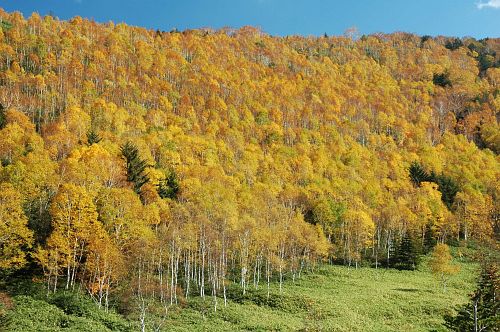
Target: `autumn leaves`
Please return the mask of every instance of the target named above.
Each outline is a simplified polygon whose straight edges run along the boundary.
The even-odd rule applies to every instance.
[[[33,233],[28,227],[28,220],[22,209],[22,197],[14,188],[11,184],[1,182],[0,187],[0,269],[14,269],[19,268],[25,265],[27,260],[27,251],[32,247],[33,241]]]
[[[445,40],[404,34],[368,36],[355,41],[341,37],[304,38],[300,37],[274,38],[249,27],[236,31],[159,33],[121,24],[101,24],[79,19],[67,23],[34,15],[27,19],[0,11],[13,24],[0,32],[0,102],[0,180],[3,190],[0,225],[12,235],[2,237],[4,266],[18,267],[31,252],[43,268],[49,290],[82,284],[101,306],[106,307],[112,292],[128,299],[152,299],[171,304],[193,294],[223,298],[229,280],[239,283],[244,290],[295,277],[326,258],[347,264],[392,264],[395,248],[409,235],[421,246],[450,240],[493,239],[498,225],[499,172],[497,123],[499,68],[489,68],[479,76],[477,59],[462,46],[450,51],[444,47]],[[412,183],[408,171],[414,160],[435,176]],[[452,84],[440,84],[432,78],[446,71]],[[481,42],[486,47],[496,48],[495,40]]]

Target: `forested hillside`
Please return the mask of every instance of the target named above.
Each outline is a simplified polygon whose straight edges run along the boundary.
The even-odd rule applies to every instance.
[[[123,308],[139,308],[143,320],[149,302],[176,303],[192,296],[212,296],[216,305],[224,306],[227,285],[239,282],[243,295],[249,287],[269,287],[269,282],[297,278],[320,262],[334,262],[349,265],[391,266],[405,237],[425,252],[437,242],[452,243],[475,240],[485,243],[498,242],[500,204],[500,134],[498,122],[500,106],[500,39],[485,39],[433,37],[400,33],[359,36],[353,31],[341,37],[273,37],[253,28],[161,32],[114,23],[101,24],[78,17],[65,21],[35,14],[26,19],[19,14],[0,11],[0,266],[6,274],[22,268],[31,272],[35,280],[43,280],[49,292],[75,287],[88,292],[99,306],[106,310],[111,302]]]

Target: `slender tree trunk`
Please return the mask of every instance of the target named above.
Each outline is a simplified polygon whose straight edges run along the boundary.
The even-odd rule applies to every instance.
[[[191,263],[191,251],[192,250],[188,249],[185,265],[186,286],[186,290],[185,294],[186,299],[188,299],[189,293],[190,282],[191,266],[190,261]]]
[[[202,245],[202,260],[201,273],[201,277],[200,284],[201,282],[200,290],[200,294],[203,299],[205,298],[205,290],[204,286],[205,276],[204,277],[205,269],[205,240],[203,240]]]
[[[478,313],[477,315],[478,309],[478,300],[479,299],[475,300],[473,308],[474,308],[474,332],[479,332],[478,319]]]
[[[174,259],[175,254],[174,249],[174,241],[172,240],[171,254],[170,261],[170,279],[171,277],[170,284],[170,304],[172,305],[174,301],[174,292],[175,294],[174,285]]]
[[[267,299],[269,299],[270,295],[270,263],[269,258],[270,260],[269,256],[266,261],[266,269],[267,287]]]

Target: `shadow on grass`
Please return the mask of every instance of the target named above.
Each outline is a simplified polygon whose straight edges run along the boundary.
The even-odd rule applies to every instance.
[[[397,288],[393,289],[393,290],[405,292],[418,292],[422,291],[418,289],[406,288]]]
[[[407,288],[395,288],[392,290],[398,291],[412,293],[433,293],[433,291],[431,290],[425,289]]]

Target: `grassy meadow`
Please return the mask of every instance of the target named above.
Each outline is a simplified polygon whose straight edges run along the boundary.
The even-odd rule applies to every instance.
[[[423,266],[420,271],[403,271],[367,268],[356,269],[338,266],[325,266],[295,283],[287,283],[281,295],[275,284],[271,300],[266,304],[266,290],[253,291],[247,296],[235,296],[230,304],[216,313],[208,309],[205,314],[190,303],[190,310],[184,310],[172,314],[169,328],[174,331],[232,331],[236,330],[249,331],[433,331],[445,331],[442,316],[446,313],[451,313],[454,307],[467,301],[468,294],[473,290],[477,266],[470,264],[460,264],[461,272],[450,279],[445,292],[431,273]]]
[[[223,299],[218,298],[218,310],[214,312],[212,297],[200,298],[195,297],[169,308],[166,317],[158,307],[159,316],[148,315],[146,319],[147,329],[152,330],[159,327],[161,331],[445,331],[442,315],[453,312],[456,306],[467,301],[468,294],[474,289],[478,266],[470,262],[456,261],[461,271],[449,280],[446,291],[428,269],[424,259],[418,271],[400,271],[392,269],[378,269],[363,267],[358,269],[341,266],[322,266],[313,273],[306,274],[300,279],[286,281],[281,294],[277,283],[271,284],[269,300],[265,284],[256,290],[251,287],[244,296],[238,287],[228,289],[228,305],[223,307]],[[42,284],[18,282],[7,286],[1,297],[2,328],[7,331],[135,331],[140,330],[137,313],[132,311],[122,315],[97,309],[95,305],[86,295],[61,292],[47,297]]]

